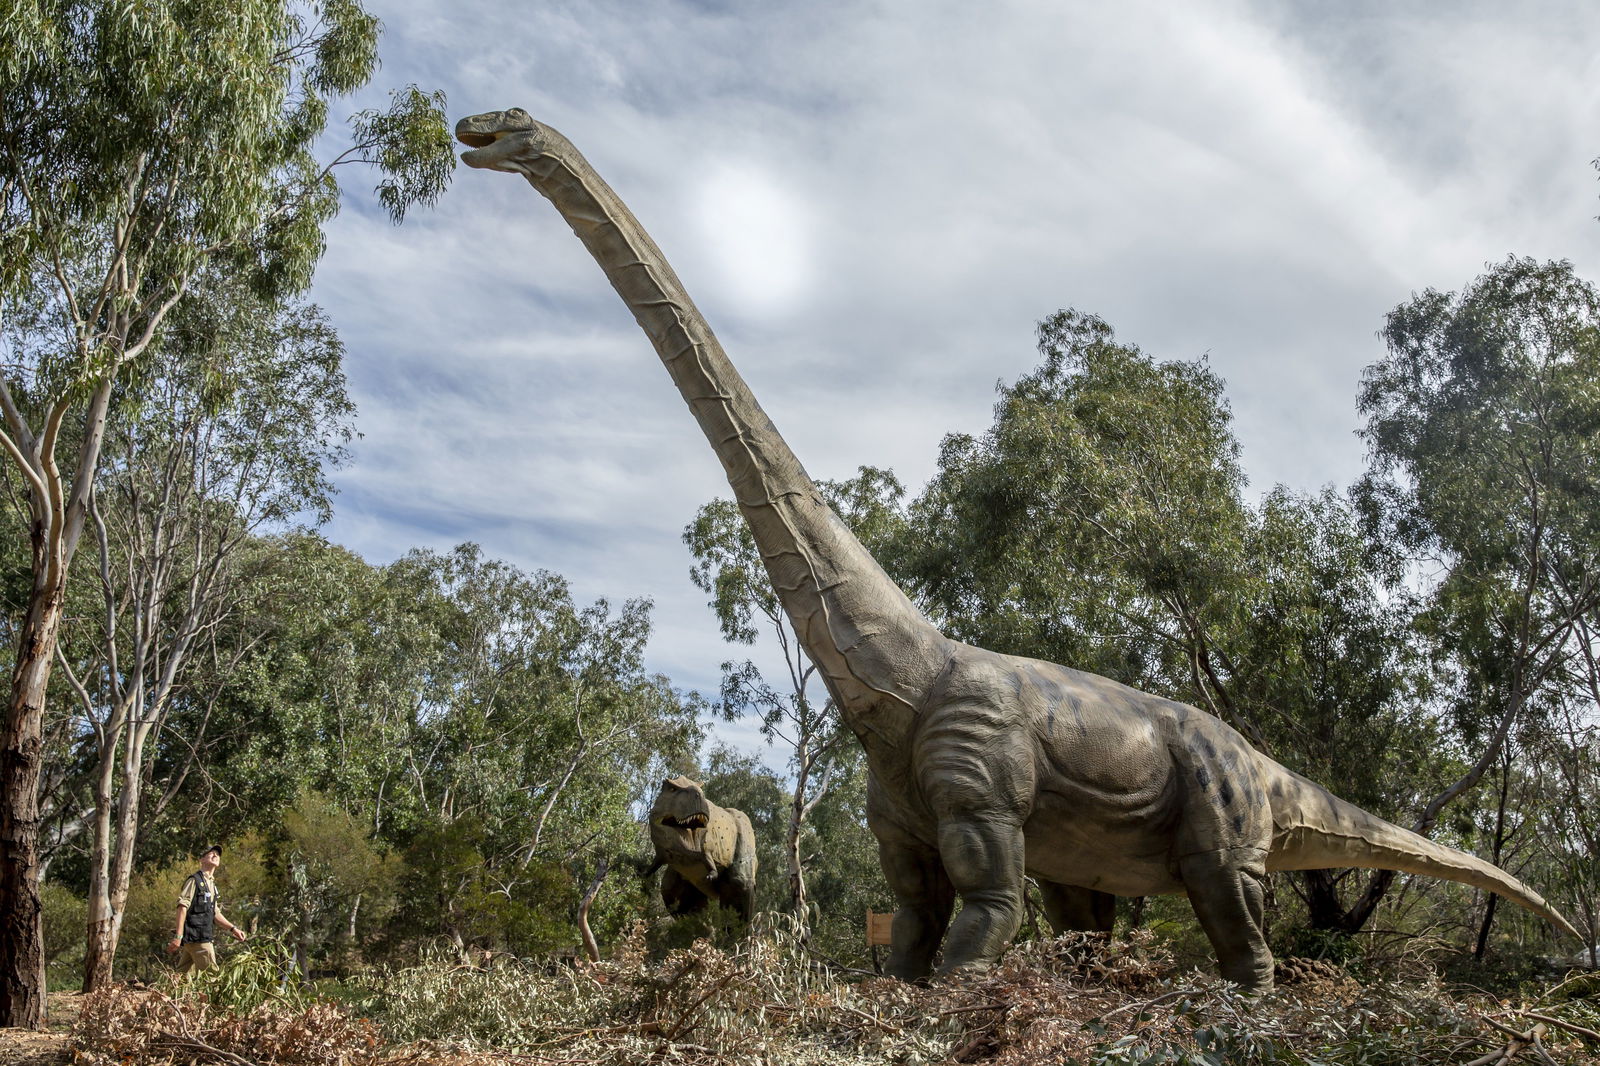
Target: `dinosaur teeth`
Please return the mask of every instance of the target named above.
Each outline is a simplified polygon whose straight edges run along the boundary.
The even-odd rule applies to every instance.
[[[703,813],[696,813],[680,819],[670,815],[662,818],[662,824],[669,827],[683,829],[694,829],[705,828],[708,824],[708,815]]]

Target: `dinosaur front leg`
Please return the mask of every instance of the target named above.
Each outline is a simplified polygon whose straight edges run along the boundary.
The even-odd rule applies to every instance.
[[[994,698],[951,701],[926,712],[914,756],[920,791],[936,825],[936,840],[941,862],[962,904],[947,936],[941,973],[961,969],[985,969],[997,962],[1022,922],[1025,851],[1023,829],[1035,795],[1035,763],[1025,730],[1018,728],[1023,714],[1001,695]]]
[[[1273,990],[1273,959],[1267,943],[1264,920],[1265,850],[1258,848],[1236,847],[1188,855],[1179,859],[1179,873],[1197,917],[1217,956],[1221,976],[1249,991],[1263,993]]]
[[[892,926],[890,955],[886,967],[888,975],[909,982],[927,977],[948,926],[956,895],[936,853],[914,845],[885,841],[880,834],[880,864],[898,904]]]
[[[1040,881],[1040,888],[1044,913],[1053,930],[1058,934],[1069,931],[1111,932],[1114,922],[1116,897],[1112,894],[1081,887]]]
[[[949,931],[941,973],[964,969],[985,969],[997,962],[1015,934],[1023,917],[1022,896],[1024,880],[1024,841],[1020,823],[1002,814],[985,812],[944,818],[939,827],[940,855],[951,882],[963,905]]]

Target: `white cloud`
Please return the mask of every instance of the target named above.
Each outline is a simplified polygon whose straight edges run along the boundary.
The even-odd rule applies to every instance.
[[[1032,323],[1064,305],[1102,314],[1123,337],[1166,359],[1208,355],[1227,382],[1254,487],[1347,483],[1362,467],[1353,397],[1362,367],[1380,357],[1382,315],[1415,289],[1458,287],[1508,252],[1573,259],[1585,275],[1600,278],[1596,114],[1600,9],[1578,4],[1360,5],[1323,16],[1317,7],[1210,0],[1189,4],[998,3],[552,3],[512,11],[479,0],[372,0],[386,27],[382,87],[414,82],[447,90],[455,115],[520,105],[566,132],[651,230],[766,408],[814,476],[845,477],[863,462],[894,467],[913,487],[932,473],[939,437],[988,425],[996,383],[1033,367]],[[719,468],[628,314],[551,206],[518,179],[462,169],[439,207],[394,230],[356,196],[335,225],[316,291],[344,332],[364,432],[332,533],[379,562],[410,546],[474,539],[513,563],[565,572],[581,596],[653,596],[659,614],[651,661],[681,682],[714,687],[717,663],[743,652],[721,646],[676,537],[697,506],[724,489]]]

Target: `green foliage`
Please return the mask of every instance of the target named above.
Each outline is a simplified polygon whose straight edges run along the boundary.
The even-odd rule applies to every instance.
[[[1323,959],[1343,965],[1359,959],[1363,955],[1360,943],[1356,937],[1342,930],[1297,927],[1287,930],[1274,952],[1285,957]]]
[[[1600,426],[1600,398],[1592,385],[1600,374],[1600,293],[1574,275],[1571,265],[1512,258],[1495,267],[1457,295],[1429,290],[1391,312],[1384,334],[1390,355],[1366,371],[1360,397],[1374,468],[1359,486],[1367,520],[1375,532],[1446,568],[1419,623],[1449,684],[1454,722],[1471,743],[1491,735],[1501,708],[1551,698],[1540,686],[1569,646],[1573,625],[1600,605],[1600,480],[1592,458]]]
[[[1192,692],[1191,649],[1205,641],[1215,615],[1229,611],[1225,596],[1242,571],[1247,517],[1238,497],[1242,479],[1221,382],[1203,363],[1157,362],[1115,339],[1109,326],[1092,316],[1064,310],[1039,325],[1040,368],[1003,391],[992,429],[981,438],[953,435],[941,446],[940,471],[913,507],[913,550],[904,553],[907,580],[956,637],[997,650],[1065,662],[1156,691]]]
[[[371,828],[320,794],[308,791],[283,815],[283,839],[277,859],[280,869],[278,922],[288,930],[302,962],[352,952],[356,943],[372,936],[396,909],[396,883],[402,870],[399,858],[382,853],[373,845]]]
[[[50,988],[76,988],[80,982],[88,910],[87,901],[64,885],[53,880],[40,885],[44,930],[44,956],[47,969],[47,983]]]
[[[203,997],[211,1006],[235,1014],[247,1014],[264,1005],[292,1011],[305,1010],[317,1000],[314,991],[300,978],[292,946],[269,936],[258,936],[247,945],[230,951],[220,960],[218,967],[190,975],[179,984],[180,996],[192,998]]]
[[[575,885],[564,869],[547,863],[531,864],[524,869],[502,870],[483,854],[492,841],[482,824],[470,818],[420,831],[405,851],[405,866],[399,886],[400,900],[397,926],[391,935],[401,937],[409,955],[429,940],[442,938],[454,945],[459,957],[469,956],[468,944],[478,951],[508,951],[518,955],[545,954],[578,942],[579,936],[569,916],[574,914],[581,886]]]
[[[387,111],[366,110],[354,116],[355,138],[364,158],[388,175],[376,188],[377,197],[395,223],[400,223],[413,202],[433,203],[449,181],[454,164],[453,137],[444,119],[445,99],[443,92],[425,93],[414,85],[391,93],[391,106]]]
[[[373,982],[371,995],[374,1012],[391,1040],[402,1042],[425,1039],[444,1040],[480,1047],[520,1049],[550,1033],[552,1004],[567,997],[553,998],[550,980],[541,980],[515,960],[497,959],[482,969],[457,964],[437,953],[416,965],[384,973]]]
[[[192,858],[185,857],[164,865],[148,865],[136,871],[131,881],[125,907],[117,962],[119,974],[124,978],[135,977],[148,980],[161,973],[170,972],[172,958],[164,949],[174,933],[177,901],[183,880],[197,868]],[[219,874],[218,889],[226,914],[230,900],[225,881]],[[226,956],[219,950],[219,959]]]
[[[0,291],[32,281],[31,263],[62,257],[86,236],[107,237],[108,244],[90,255],[129,255],[137,285],[123,294],[135,316],[155,314],[207,258],[222,252],[251,267],[264,293],[303,289],[322,246],[321,226],[338,207],[331,166],[356,158],[376,164],[388,174],[380,197],[396,219],[413,203],[431,203],[443,189],[452,165],[442,130],[443,98],[408,88],[386,114],[364,113],[356,122],[357,144],[332,164],[320,165],[312,154],[325,128],[329,101],[365,85],[377,67],[378,22],[353,0],[315,5],[276,0],[128,5],[97,0],[35,0],[5,19],[0,36],[0,99],[14,118],[0,139],[0,176],[8,192],[5,261],[15,272],[0,280]],[[121,251],[108,243],[114,223]]]

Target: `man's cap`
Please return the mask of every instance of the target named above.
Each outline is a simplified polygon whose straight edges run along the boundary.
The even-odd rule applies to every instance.
[[[212,852],[214,852],[220,857],[223,852],[222,846],[219,844],[212,844],[203,850],[200,854],[203,856]]]

